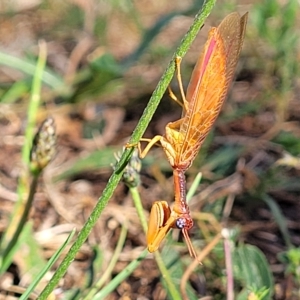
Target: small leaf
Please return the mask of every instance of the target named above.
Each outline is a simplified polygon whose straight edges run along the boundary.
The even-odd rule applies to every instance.
[[[270,299],[274,292],[274,280],[267,261],[263,253],[257,247],[250,245],[241,245],[233,251],[233,256],[234,274],[235,278],[239,280],[246,289],[259,291],[258,290],[265,288],[269,289],[269,291],[263,299]],[[238,300],[245,299],[244,296],[249,294],[243,290],[237,298]]]

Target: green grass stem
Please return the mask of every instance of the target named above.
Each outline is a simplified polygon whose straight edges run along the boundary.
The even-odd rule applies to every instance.
[[[9,252],[17,242],[16,238],[20,235],[22,229],[27,219],[30,207],[27,205],[31,205],[34,196],[36,185],[35,181],[38,178],[34,178],[30,190],[28,191],[29,174],[27,169],[25,167],[21,173],[18,185],[18,200],[14,208],[14,212],[11,216],[11,220],[1,241],[1,246],[2,256],[5,261],[9,255]],[[28,118],[25,136],[25,141],[22,150],[22,162],[23,166],[29,166],[30,151],[34,137],[34,133],[36,122],[36,118],[41,99],[40,95],[41,91],[41,80],[44,68],[45,68],[47,53],[46,42],[40,42],[40,50],[32,85],[32,91],[29,103],[28,112]],[[18,228],[15,230],[15,224],[18,224]],[[1,271],[4,271],[2,263],[1,265]],[[24,209],[21,207],[24,206]]]
[[[126,268],[115,277],[111,280],[111,282],[100,291],[93,299],[94,300],[98,300],[103,299],[116,289],[118,285],[130,275],[138,266],[144,259],[148,254],[148,250],[146,248],[139,256],[136,260],[132,261]]]
[[[155,259],[162,275],[166,283],[167,288],[169,292],[172,297],[172,299],[176,300],[176,299],[180,300],[181,298],[180,294],[177,289],[173,283],[172,279],[168,270],[165,265],[159,252],[160,251],[155,251],[154,254]],[[141,201],[140,195],[136,186],[132,188],[130,188],[130,192],[131,192],[134,203],[145,234],[147,233],[148,228],[146,219],[144,213],[143,207]]]
[[[88,300],[93,299],[94,296],[101,288],[111,275],[114,268],[118,260],[120,254],[124,245],[125,239],[126,241],[127,231],[127,225],[123,223],[122,227],[118,242],[113,255],[107,268],[101,277],[98,281],[92,288],[86,297],[84,297],[84,300]],[[110,282],[107,286],[106,288],[109,289]],[[115,288],[115,287],[116,286],[112,287]]]
[[[32,76],[34,75],[36,70],[36,66],[35,62],[27,61],[24,59],[22,59],[0,51],[0,59],[1,65],[4,65],[15,69],[27,74],[28,75]],[[55,90],[56,90],[64,84],[63,79],[48,70],[43,70],[40,77],[43,82]],[[43,43],[45,42],[41,42],[41,44]]]

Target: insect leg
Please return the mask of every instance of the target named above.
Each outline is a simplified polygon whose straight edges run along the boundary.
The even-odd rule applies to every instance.
[[[174,93],[173,92],[171,88],[170,87],[169,85],[168,89],[170,98],[178,104],[184,109],[185,109],[184,104],[179,100],[178,99]]]
[[[160,141],[163,137],[159,135],[155,136],[151,139],[143,138],[142,137],[138,143],[130,144],[128,143],[124,146],[127,148],[136,147],[138,148],[139,156],[140,158],[144,158],[152,147],[157,143],[160,142]],[[148,142],[148,144],[143,151],[141,148],[141,142]]]
[[[177,56],[175,60],[177,76],[177,78],[181,95],[183,101],[183,105],[186,112],[188,108],[188,103],[186,99],[183,87],[181,75],[181,67],[180,69],[182,58],[178,56]]]

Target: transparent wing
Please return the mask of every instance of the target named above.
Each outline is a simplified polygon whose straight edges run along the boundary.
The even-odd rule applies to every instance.
[[[190,164],[197,154],[200,147],[216,119],[227,94],[231,82],[241,49],[244,37],[247,15],[240,17],[238,13],[232,13],[224,19],[218,28],[212,28],[210,32],[208,40],[205,45],[203,53],[201,54],[195,67],[188,88],[186,98],[189,103],[188,109],[180,128],[180,132],[184,138],[181,147],[180,154],[177,159],[177,164],[186,163]]]

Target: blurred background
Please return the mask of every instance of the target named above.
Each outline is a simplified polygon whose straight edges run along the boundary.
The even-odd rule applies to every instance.
[[[0,8],[0,232],[4,232],[16,201],[18,178],[22,170],[21,153],[27,119],[27,110],[40,42],[45,40],[48,54],[47,64],[42,80],[42,104],[37,115],[38,124],[51,115],[55,120],[58,137],[56,157],[45,171],[36,194],[30,216],[34,237],[35,259],[28,259],[28,248],[20,247],[13,263],[0,280],[1,297],[19,297],[8,286],[27,287],[38,270],[54,253],[74,227],[79,230],[85,222],[106,185],[116,161],[114,153],[122,151],[144,110],[150,97],[173,54],[203,3],[195,0],[173,1],[21,0],[9,1],[1,0]],[[191,168],[187,171],[187,184],[188,190],[198,173],[202,171],[202,179],[189,203],[196,224],[190,234],[195,248],[200,252],[223,227],[229,231],[235,269],[234,274],[236,299],[249,299],[251,292],[262,297],[253,299],[299,299],[300,295],[300,222],[300,154],[299,43],[300,9],[298,1],[263,0],[259,1],[218,1],[182,62],[182,77],[185,88],[212,25],[217,26],[225,16],[234,11],[243,14],[248,11],[249,15],[244,44],[236,72],[236,79],[217,121]],[[75,299],[74,292],[84,293],[107,267],[118,241],[122,224],[126,224],[128,230],[122,251],[107,281],[111,279],[135,259],[146,246],[145,237],[128,189],[124,183],[120,183],[85,245],[80,250],[56,293],[60,299]],[[142,162],[139,189],[146,215],[154,201],[164,199],[171,204],[174,198],[172,171],[161,148],[155,146]],[[225,299],[226,292],[223,242],[220,242],[190,276],[188,282],[189,299],[196,299],[206,296],[210,299]],[[170,299],[153,256],[149,254],[136,270],[105,299]],[[179,284],[184,272],[192,261],[184,244],[173,242],[182,239],[174,229],[163,248],[162,256],[171,272],[174,283]],[[166,92],[145,134],[148,138],[164,133],[166,123],[180,119],[181,109]],[[178,84],[175,78],[171,85],[174,94],[179,95]],[[34,245],[30,233],[23,243]],[[52,273],[39,284],[40,291]]]

